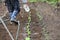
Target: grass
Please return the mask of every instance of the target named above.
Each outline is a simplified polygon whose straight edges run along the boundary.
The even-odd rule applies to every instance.
[[[52,5],[56,5],[57,2],[57,0],[29,0],[29,2],[45,2]],[[59,3],[60,1],[60,0],[58,0]]]

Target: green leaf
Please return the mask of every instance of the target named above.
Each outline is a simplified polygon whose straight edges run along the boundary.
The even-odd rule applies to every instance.
[[[30,37],[26,37],[25,40],[30,40]]]
[[[31,31],[29,31],[28,34],[29,36],[31,33]]]

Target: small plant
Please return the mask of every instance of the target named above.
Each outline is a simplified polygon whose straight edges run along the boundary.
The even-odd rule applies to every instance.
[[[26,37],[25,40],[30,40],[30,37]]]
[[[26,28],[27,28],[26,31],[28,35],[25,39],[26,40],[30,40],[30,36],[31,32],[29,26],[30,28],[31,18],[31,14],[29,12],[28,21]]]
[[[40,12],[36,13],[40,21],[44,18],[38,13]]]
[[[42,28],[43,31],[42,31],[45,38],[45,40],[49,40],[49,35],[45,27]]]
[[[49,40],[49,35],[45,27],[45,25],[42,29],[43,34],[45,38],[45,40]],[[39,19],[40,22],[40,24],[43,18],[39,13],[40,12],[36,13]]]

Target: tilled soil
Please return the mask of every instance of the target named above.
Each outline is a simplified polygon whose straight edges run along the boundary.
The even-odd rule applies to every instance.
[[[56,15],[57,14],[57,11],[54,9],[54,7],[52,7],[52,6],[46,3],[30,3],[30,8],[31,8],[31,18],[32,18],[31,24],[30,24],[30,30],[31,30],[31,40],[45,40],[44,33],[42,32],[43,30],[42,28],[44,28],[45,27],[46,30],[48,31],[49,40],[60,40],[60,32],[59,31],[60,30],[60,27],[59,26],[60,26],[60,19],[59,16]],[[27,34],[26,34],[26,25],[28,23],[28,13],[26,13],[22,8],[21,11],[17,17],[17,19],[20,21],[20,33],[19,33],[19,37],[18,38],[19,40],[24,40]],[[11,39],[5,29],[4,29],[4,26],[2,24],[0,24],[0,35],[2,35],[0,36],[0,40],[11,40]],[[9,21],[6,22],[6,24],[8,28],[13,35],[15,39],[16,31],[17,30],[17,25],[16,24],[10,24]],[[43,17],[42,21],[39,20],[38,16],[35,14],[40,13],[41,16]],[[5,9],[6,10],[3,6],[3,9],[0,10],[0,13],[4,13],[3,9]],[[1,11],[2,10],[2,12]],[[1,7],[0,7],[1,8]],[[7,12],[7,11],[6,11]],[[7,16],[8,17],[8,16]]]

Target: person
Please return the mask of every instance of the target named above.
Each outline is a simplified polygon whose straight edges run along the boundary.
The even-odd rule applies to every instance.
[[[20,12],[20,7],[19,0],[5,0],[5,5],[6,5],[9,12],[10,21],[13,22],[15,22],[17,14]]]
[[[20,7],[19,0],[5,0],[5,5],[6,5],[9,12],[10,20],[12,22],[16,22],[16,17],[17,15],[20,11]],[[26,0],[20,0],[24,3],[27,3],[23,5],[25,6],[23,8],[27,11],[25,12],[29,12],[29,8],[27,4],[28,1]]]

